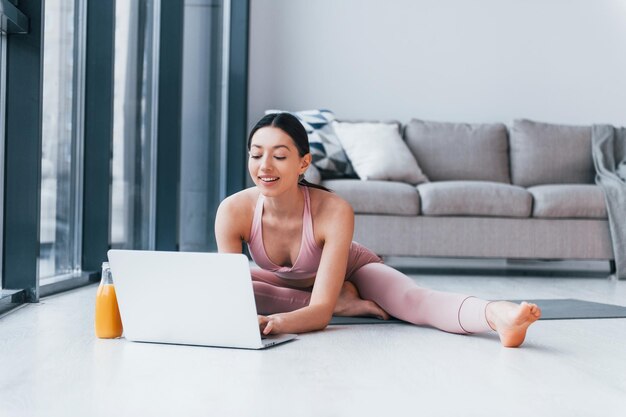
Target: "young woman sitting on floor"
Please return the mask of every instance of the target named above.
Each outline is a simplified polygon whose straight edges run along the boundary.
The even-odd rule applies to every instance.
[[[255,186],[228,197],[220,205],[216,217],[215,230],[219,253],[241,253],[242,242],[246,242],[253,259],[259,267],[251,270],[260,328],[263,334],[299,333],[325,329],[333,314],[343,316],[375,316],[385,320],[391,316],[418,325],[428,325],[448,332],[464,334],[497,331],[503,346],[516,347],[522,344],[528,327],[541,316],[538,305],[524,302],[517,304],[505,301],[490,302],[471,296],[431,290],[418,286],[411,278],[388,266],[373,252],[353,241],[354,216],[352,208],[345,200],[321,186],[308,183],[302,176],[312,161],[306,131],[296,117],[288,113],[266,115],[255,125],[248,139],[249,158],[248,169]]]

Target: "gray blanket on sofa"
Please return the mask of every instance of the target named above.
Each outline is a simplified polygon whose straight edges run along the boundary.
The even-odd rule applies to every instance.
[[[596,173],[596,183],[602,187],[605,194],[615,261],[616,265],[616,276],[620,279],[626,279],[626,128],[618,128],[608,125],[593,125],[592,130],[592,152]]]

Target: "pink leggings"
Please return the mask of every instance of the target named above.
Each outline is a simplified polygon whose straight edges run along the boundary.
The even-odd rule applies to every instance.
[[[346,280],[354,284],[363,299],[372,300],[393,317],[418,325],[428,325],[452,333],[468,333],[487,332],[492,330],[486,319],[486,307],[488,302],[471,296],[431,290],[417,286],[413,280],[404,274],[382,263],[381,259],[366,248],[353,242],[351,249],[346,276]],[[271,314],[296,310],[309,305],[312,288],[298,288],[287,285],[272,272],[257,268],[251,269],[257,309],[260,314]]]

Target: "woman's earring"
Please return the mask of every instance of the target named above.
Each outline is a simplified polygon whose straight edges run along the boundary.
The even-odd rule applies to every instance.
[[[298,183],[299,182],[300,182],[304,180],[304,174],[300,174],[299,177]]]

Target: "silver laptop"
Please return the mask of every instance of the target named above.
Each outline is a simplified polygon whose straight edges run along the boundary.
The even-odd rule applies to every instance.
[[[123,250],[108,250],[108,256],[122,320],[125,339],[133,341],[256,349],[260,349],[293,339],[298,335],[290,334],[262,337],[259,328],[248,259],[244,254],[232,254]]]

